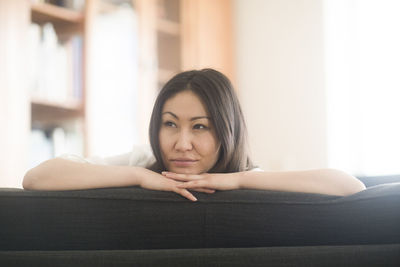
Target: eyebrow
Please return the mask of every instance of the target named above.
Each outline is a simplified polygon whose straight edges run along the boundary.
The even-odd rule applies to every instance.
[[[193,117],[189,120],[192,121],[200,119],[208,119],[210,120],[211,118],[207,116],[195,116],[197,117]],[[179,119],[179,117],[175,114],[171,112],[167,111],[167,112],[162,113],[162,115],[167,114],[169,114],[177,119]]]

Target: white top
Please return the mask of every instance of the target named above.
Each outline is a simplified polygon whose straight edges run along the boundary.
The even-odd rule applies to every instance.
[[[153,154],[150,146],[134,146],[131,152],[110,157],[94,157],[84,158],[76,155],[70,154],[64,154],[58,157],[61,158],[71,160],[76,162],[96,164],[103,165],[112,165],[129,166],[133,166],[149,168],[153,164],[155,163],[155,158]]]
[[[61,158],[82,163],[87,163],[103,165],[111,165],[130,166],[134,166],[148,168],[156,161],[151,149],[150,145],[145,145],[139,146],[135,145],[131,152],[123,154],[110,157],[94,157],[84,158],[76,155],[70,154],[64,154],[58,157]],[[250,171],[262,171],[262,169],[258,168],[254,168]]]

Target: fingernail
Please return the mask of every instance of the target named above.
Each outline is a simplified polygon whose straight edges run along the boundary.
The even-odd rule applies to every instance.
[[[166,171],[163,171],[162,174],[165,175],[169,172]]]

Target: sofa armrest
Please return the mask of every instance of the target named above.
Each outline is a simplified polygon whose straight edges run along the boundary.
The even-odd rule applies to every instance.
[[[400,181],[400,173],[399,175],[395,175],[377,176],[363,176],[357,177],[366,185],[364,186],[369,187],[381,184],[392,183],[399,183]]]

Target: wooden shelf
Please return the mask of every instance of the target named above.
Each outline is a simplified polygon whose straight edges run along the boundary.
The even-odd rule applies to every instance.
[[[79,111],[81,110],[83,105],[82,101],[78,100],[69,100],[61,102],[55,101],[51,101],[44,99],[43,99],[36,97],[32,97],[31,100],[31,104],[41,106],[45,106],[49,107],[62,109],[64,110]]]
[[[165,83],[181,70],[181,56],[182,52],[181,49],[182,25],[179,20],[180,14],[180,10],[179,8],[181,0],[158,0],[158,15],[156,19],[157,27],[157,54],[158,60],[157,79],[158,89],[165,85]]]
[[[82,116],[84,110],[82,101],[75,100],[71,100],[62,102],[57,102],[45,100],[37,98],[32,98],[31,103],[32,121],[43,121],[51,123],[56,122],[63,120],[77,117]]]
[[[99,13],[106,13],[113,12],[117,10],[118,10],[118,6],[109,2],[104,1],[100,1],[98,2],[98,6],[97,8]]]
[[[179,23],[180,19],[180,12],[181,0],[158,0],[157,3],[157,16],[160,18],[166,19],[170,21],[173,21]]]
[[[157,21],[157,30],[163,33],[172,35],[179,36],[181,31],[179,23],[168,20],[162,18],[158,18]]]
[[[31,8],[32,22],[42,24],[50,21],[51,22],[59,24],[80,24],[84,21],[84,16],[81,12],[65,8],[50,4],[44,3],[37,3],[35,4],[31,4]]]

